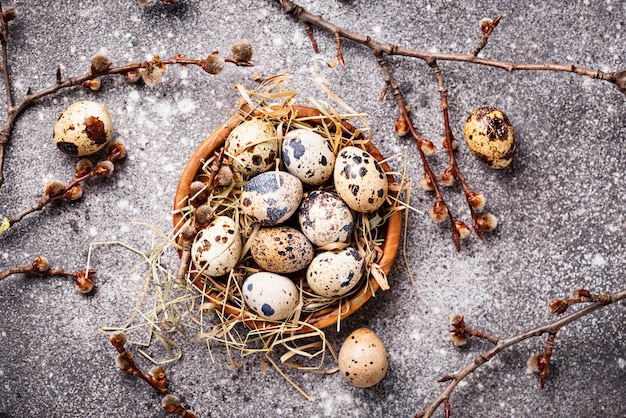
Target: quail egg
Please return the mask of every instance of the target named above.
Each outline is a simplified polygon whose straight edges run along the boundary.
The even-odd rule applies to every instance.
[[[274,166],[276,156],[278,155],[278,138],[276,130],[273,124],[269,121],[258,118],[254,118],[243,122],[233,129],[226,140],[226,146],[225,150],[227,154],[233,157],[233,161],[232,166],[234,170],[240,173],[251,176],[267,171]]]
[[[348,206],[336,195],[330,192],[318,190],[306,194],[298,212],[299,223],[303,234],[316,246],[323,246],[331,243],[342,242],[347,242],[352,233],[354,223],[352,214]]]
[[[282,157],[286,168],[289,172],[297,177],[304,183],[308,185],[321,185],[331,178],[335,161],[335,156],[329,142],[317,132],[306,129],[298,129],[288,132],[282,143]]]
[[[221,276],[226,274],[236,266],[240,258],[242,247],[242,242],[234,221],[230,218],[226,216],[219,216],[206,227],[198,232],[193,243],[191,251],[191,255],[193,262],[197,269],[211,276]]]
[[[303,233],[291,227],[285,226],[280,227],[262,228],[256,234],[252,242],[251,249],[252,256],[256,263],[263,269],[271,272],[280,273],[291,273],[306,268],[311,261],[314,255],[314,250],[312,245]]]
[[[388,185],[386,174],[376,159],[368,152],[354,146],[349,146],[341,149],[336,160],[333,174],[334,182],[337,193],[346,204],[352,209],[359,212],[371,212],[377,210],[385,201],[387,197]]]
[[[267,272],[260,272],[250,275],[244,282],[242,286],[243,297],[247,306],[255,313],[264,319],[273,320],[282,320],[287,318],[296,308],[299,302],[299,292],[296,286],[289,278],[275,273]]]
[[[65,153],[75,156],[85,156],[93,154],[103,148],[111,138],[113,126],[111,116],[105,107],[98,103],[91,101],[80,101],[73,104],[66,108],[55,123],[53,136],[54,142],[58,149]]]
[[[469,148],[475,157],[492,168],[501,169],[507,167],[512,161],[516,146],[515,142],[514,129],[508,117],[500,110],[496,108],[486,106],[482,106],[472,111],[464,125],[464,135]]]
[[[243,189],[240,199],[242,211],[254,221],[260,223],[264,226],[275,226],[287,220],[298,208],[302,199],[303,193],[303,187],[301,181],[296,177],[286,172],[278,171],[272,171],[259,174],[248,181]]]
[[[360,280],[363,274],[365,261],[357,249],[352,247],[348,247],[342,250],[335,250],[322,252],[313,258],[307,270],[306,277],[308,285],[313,292],[324,297],[335,297],[344,295],[354,288]]]
[[[350,334],[343,343],[338,356],[338,363],[340,372],[344,379],[356,387],[365,388],[373,386],[380,382],[386,374],[388,369],[388,357],[386,349],[381,339],[371,330],[367,328],[359,328]]]

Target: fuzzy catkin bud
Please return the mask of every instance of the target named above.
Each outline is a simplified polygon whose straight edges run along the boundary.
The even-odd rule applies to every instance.
[[[466,345],[468,340],[469,339],[465,336],[452,333],[450,335],[450,340],[453,345],[457,347],[461,347]]]
[[[2,10],[4,21],[7,22],[11,21],[18,17],[18,13],[16,8],[11,6],[7,7],[2,9]]]
[[[246,62],[251,60],[253,55],[253,46],[251,42],[247,40],[241,40],[232,45],[231,50],[232,57],[237,61]]]
[[[127,153],[126,146],[122,142],[116,141],[110,144],[108,148],[107,155],[107,160],[111,161],[115,161],[120,160],[125,158]]]
[[[83,195],[83,189],[81,185],[80,184],[76,184],[64,193],[63,198],[69,201],[74,201],[80,199]]]
[[[151,368],[149,372],[147,373],[151,380],[155,383],[160,387],[165,387],[165,386],[167,382],[166,375],[162,367],[160,366],[156,366],[152,368]]]
[[[202,63],[202,69],[208,73],[214,75],[216,75],[222,72],[225,66],[225,60],[221,57],[217,51],[215,51],[206,58]]]
[[[425,176],[420,179],[420,184],[424,191],[432,191],[434,190],[434,186],[430,178],[431,177]]]
[[[458,141],[455,141],[457,140],[453,138],[451,141],[452,150],[456,150],[458,146]],[[444,150],[449,151],[446,139],[444,138],[442,142],[442,146]]]
[[[111,67],[112,63],[108,57],[104,54],[100,53],[91,57],[91,70],[93,74],[98,73],[106,71]]]
[[[455,221],[454,226],[454,227],[459,235],[459,238],[463,240],[467,238],[471,233],[470,229],[468,227],[464,222],[460,221]]]
[[[401,114],[396,120],[394,124],[394,130],[395,132],[398,137],[402,137],[408,134],[408,125],[406,120]]]
[[[113,333],[110,338],[111,343],[115,346],[118,347],[123,347],[127,342],[127,337],[125,333],[123,332],[116,332],[118,333]]]
[[[207,184],[201,181],[197,180],[190,183],[190,188],[189,195],[194,204],[199,204],[196,202],[201,202],[206,200],[207,196]]]
[[[223,187],[228,185],[232,182],[233,178],[233,173],[232,168],[226,165],[222,165],[219,169],[214,178],[213,184],[218,187]]]
[[[569,306],[568,302],[567,301],[555,298],[551,300],[548,306],[548,311],[553,315],[558,315],[562,314],[568,310]]]
[[[479,25],[482,32],[486,34],[487,33],[492,31],[494,27],[493,22],[493,20],[489,18],[484,18],[480,21]]]
[[[123,75],[126,81],[130,83],[134,83],[138,81],[141,77],[142,74],[141,69],[137,68],[136,69],[123,73]]]
[[[86,294],[92,291],[95,284],[94,280],[85,273],[81,272],[76,276],[75,281],[75,285],[76,289],[79,293]]]
[[[150,87],[154,87],[160,83],[162,79],[164,72],[164,68],[157,64],[150,64],[141,74],[142,80],[143,78],[144,83]]]
[[[33,270],[39,273],[44,273],[48,271],[50,267],[49,268],[49,263],[47,259],[45,257],[39,256],[33,261],[32,266]]]
[[[162,407],[166,412],[170,412],[170,413],[177,409],[180,405],[180,397],[179,399],[176,395],[170,394],[168,394],[163,397],[162,402]]]
[[[429,140],[421,140],[419,144],[420,148],[422,151],[426,156],[430,156],[434,154],[436,150],[436,146]]]
[[[82,177],[87,174],[93,169],[94,165],[92,161],[86,158],[83,158],[78,161],[75,166],[75,175],[78,177]]]
[[[441,222],[445,220],[448,214],[448,212],[447,208],[443,202],[439,201],[438,201],[430,207],[429,213],[432,219],[436,222]]]
[[[541,356],[537,354],[533,354],[533,355],[529,357],[527,361],[527,368],[533,372],[537,373],[541,371]]]
[[[45,186],[44,193],[47,198],[53,198],[58,196],[64,193],[65,191],[65,185],[61,182],[58,180],[53,180],[45,184]]]
[[[450,187],[454,187],[456,185],[456,181],[454,171],[455,170],[451,167],[447,167],[441,175],[440,178],[441,183],[446,186]]]
[[[475,192],[471,192],[467,194],[467,199],[470,204],[474,210],[479,211],[480,211],[484,208],[486,201],[486,200],[482,192],[474,193]]]
[[[83,85],[83,87],[87,88],[92,91],[98,91],[101,87],[101,81],[98,77],[93,79],[84,81],[82,85]]]
[[[196,234],[196,231],[194,227],[190,225],[187,225],[182,228],[181,227],[180,234],[181,238],[186,241],[192,241]]]
[[[461,314],[454,314],[450,319],[450,325],[454,327],[464,327],[464,316]]]
[[[148,375],[154,379],[158,380],[162,380],[165,376],[165,372],[161,366],[156,366],[152,368],[149,370]]]
[[[480,229],[486,232],[490,232],[492,231],[497,227],[498,223],[498,218],[494,215],[490,213],[488,213],[483,216],[479,218],[477,222]]]
[[[458,347],[463,346],[467,343],[468,337],[466,330],[466,326],[464,320],[464,316],[460,314],[454,314],[450,319],[450,324],[453,328],[450,332],[450,340],[452,344]]]
[[[211,219],[214,213],[214,208],[209,205],[200,205],[195,211],[195,220],[198,224],[203,225],[208,223]]]
[[[117,367],[121,370],[126,372],[130,370],[131,366],[129,361],[127,357],[130,353],[126,352],[118,354],[118,355],[115,360],[115,363]]]
[[[100,161],[95,169],[96,175],[109,177],[114,171],[114,165],[111,161],[107,160],[103,160],[105,161]]]

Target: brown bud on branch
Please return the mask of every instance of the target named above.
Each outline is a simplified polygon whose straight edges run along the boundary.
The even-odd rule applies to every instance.
[[[220,56],[218,51],[214,51],[213,53],[208,56],[202,63],[202,69],[209,74],[216,75],[222,72],[225,66],[225,60]]]

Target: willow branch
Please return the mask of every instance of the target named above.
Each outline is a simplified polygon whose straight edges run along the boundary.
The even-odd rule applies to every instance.
[[[460,170],[455,156],[453,142],[454,140],[449,120],[448,90],[445,85],[445,80],[441,71],[436,61],[429,61],[428,64],[432,70],[437,81],[441,104],[445,132],[444,147],[447,150],[449,158],[449,165],[442,175],[442,182],[447,183],[444,179],[445,175],[450,175],[460,183],[465,195],[472,221],[472,225],[475,232],[480,239],[483,238],[481,229],[478,222],[478,217],[472,203],[472,197],[476,195],[470,188]],[[451,217],[451,221],[453,225],[453,239],[458,252],[460,248],[459,240],[454,235],[454,230],[460,230],[467,227],[459,221]]]
[[[103,76],[107,76],[119,74],[124,75],[153,66],[159,66],[180,65],[185,66],[192,65],[200,67],[205,70],[206,60],[202,59],[188,59],[181,55],[179,55],[163,60],[156,57],[151,61],[135,62],[117,67],[111,67],[103,71],[97,72],[90,71],[84,74],[63,79],[58,70],[55,84],[33,93],[29,90],[20,103],[13,107],[9,108],[8,116],[6,121],[0,132],[0,188],[4,181],[4,176],[3,172],[5,156],[11,133],[16,120],[23,112],[27,108],[35,102],[43,97],[51,95],[63,89],[80,86],[89,81]],[[238,60],[228,57],[224,61],[240,66],[251,66],[251,62]],[[6,65],[3,65],[3,70],[6,71]]]
[[[540,336],[545,334],[554,335],[563,327],[580,319],[604,307],[615,303],[626,298],[626,289],[617,292],[606,294],[606,297],[599,301],[578,310],[560,319],[507,338],[498,339],[494,338],[492,342],[495,342],[495,347],[476,356],[473,361],[454,374],[443,377],[440,381],[449,381],[448,385],[434,401],[426,408],[415,416],[417,418],[424,418],[431,417],[441,404],[447,403],[452,393],[462,380],[505,349],[527,339]],[[551,337],[551,341],[554,342],[554,337]]]
[[[13,267],[0,272],[0,281],[12,275],[19,274],[24,274],[28,277],[60,276],[65,277],[72,277],[75,281],[76,290],[82,293],[90,293],[94,286],[94,281],[92,277],[89,277],[96,274],[96,270],[84,270],[76,272],[70,271],[60,268],[51,269],[46,258],[39,256],[29,265]]]
[[[489,39],[494,30],[497,26],[502,17],[501,13],[500,15],[496,16],[493,20],[489,19],[483,19],[480,23],[480,27],[483,35],[480,41],[476,47],[469,54],[476,57],[480,51],[486,46]]]
[[[19,222],[26,216],[42,209],[53,201],[73,201],[82,197],[83,191],[81,183],[89,179],[95,177],[108,177],[113,173],[114,169],[113,162],[124,158],[126,153],[124,145],[120,142],[113,142],[109,147],[106,159],[100,162],[94,167],[90,160],[86,171],[82,171],[81,164],[81,160],[77,165],[77,170],[73,179],[66,185],[56,181],[48,182],[44,191],[44,195],[31,206],[25,208],[11,215],[4,216],[0,228],[0,235],[7,231],[10,227]]]
[[[0,41],[2,49],[2,71],[5,89],[7,96],[7,110],[9,113],[12,109],[14,101],[13,98],[8,66],[8,38],[9,34],[8,27],[8,21],[1,3],[0,1]]]
[[[429,189],[435,192],[435,203],[431,208],[431,216],[437,221],[441,221],[447,216],[451,221],[453,225],[457,222],[442,196],[435,175],[430,166],[426,157],[426,153],[432,154],[435,148],[431,141],[424,139],[417,131],[413,123],[409,113],[407,104],[397,81],[393,76],[386,57],[382,52],[375,55],[383,74],[384,86],[381,96],[381,100],[386,95],[389,89],[391,89],[392,95],[396,101],[400,115],[398,119],[404,124],[416,144],[424,170],[424,178]],[[460,236],[457,228],[452,228],[452,236],[457,252],[460,248],[459,244]]]
[[[570,64],[559,64],[547,62],[543,63],[516,63],[508,61],[480,58],[471,54],[439,53],[419,50],[378,41],[368,36],[336,25],[326,20],[321,16],[310,13],[300,6],[289,0],[277,0],[285,13],[291,15],[304,23],[315,26],[328,32],[361,44],[371,49],[374,54],[381,53],[417,58],[427,62],[434,60],[439,61],[454,61],[503,69],[508,72],[519,71],[542,71],[567,72],[596,79],[605,80],[617,85],[620,90],[626,88],[626,71],[616,72],[604,72],[597,69],[588,69]]]

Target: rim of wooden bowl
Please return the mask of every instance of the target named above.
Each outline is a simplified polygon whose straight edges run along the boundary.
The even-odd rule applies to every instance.
[[[173,221],[174,228],[179,228],[182,215],[180,210],[186,206],[191,184],[201,170],[204,161],[224,143],[230,133],[243,119],[239,116],[235,116],[207,136],[191,156],[181,174],[175,195]],[[359,291],[351,296],[347,301],[343,301],[339,306],[332,306],[309,314],[301,320],[317,328],[322,329],[336,324],[340,318],[344,319],[356,311],[380,289],[376,280],[371,280],[371,285],[363,285]],[[402,217],[401,211],[396,211],[387,220],[384,226],[384,241],[382,246],[383,256],[378,264],[387,275],[394,264],[400,241]],[[252,319],[246,311],[229,304],[223,304],[223,300],[218,297],[218,292],[208,292],[200,277],[193,281],[195,286],[206,293],[211,302],[219,303],[226,315],[243,315],[243,321],[252,328],[265,328],[269,326],[274,326],[277,322]],[[304,106],[294,105],[291,110],[298,117],[323,117],[322,113],[317,109]],[[371,142],[365,142],[365,149],[375,158],[379,161],[383,160],[381,153]],[[355,132],[356,128],[346,122],[342,123],[349,131]],[[389,167],[384,161],[381,165],[385,172],[391,172]],[[296,332],[308,332],[313,329],[305,326]],[[308,121],[315,125],[315,119]]]

